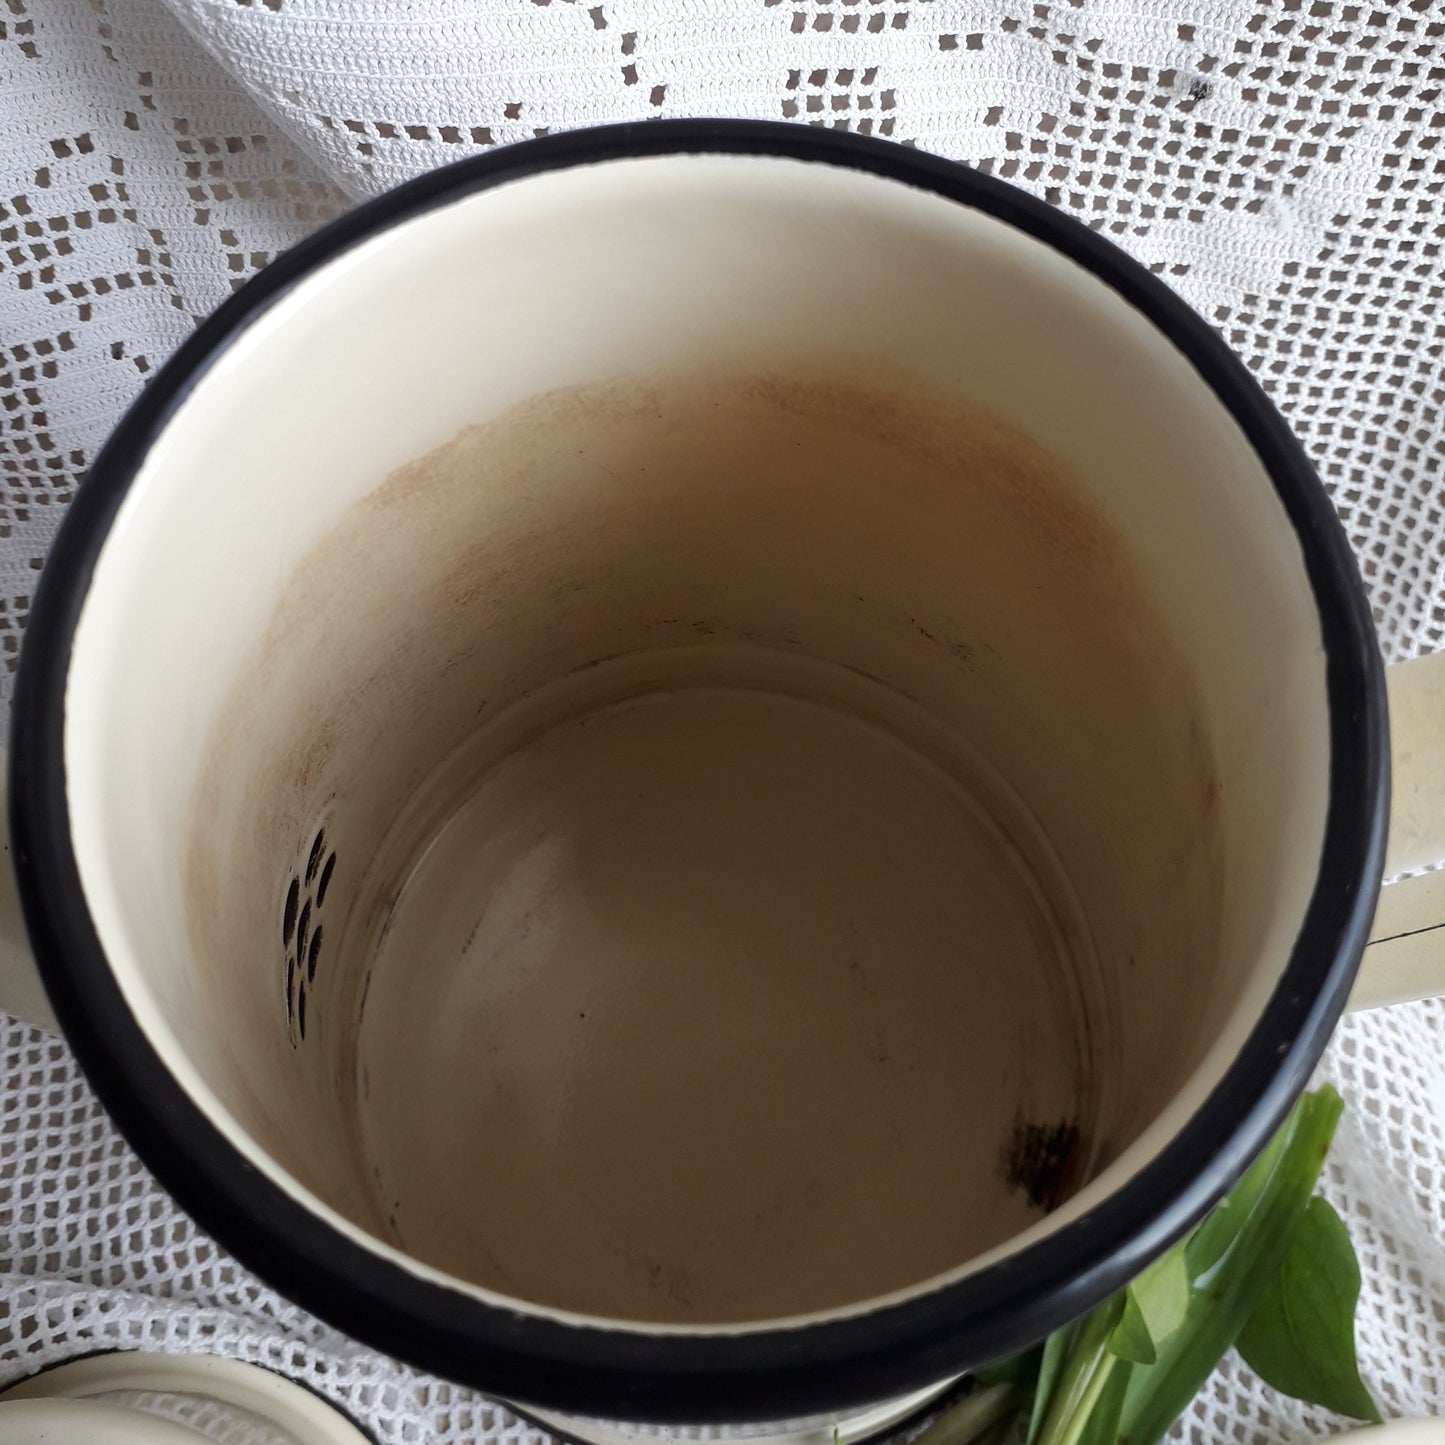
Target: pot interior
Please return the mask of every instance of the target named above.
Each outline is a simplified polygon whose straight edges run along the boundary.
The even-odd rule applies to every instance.
[[[706,1329],[850,1309],[938,1282],[1067,1221],[1137,1170],[1197,1107],[1259,1014],[1299,929],[1323,838],[1327,754],[1323,649],[1294,531],[1243,435],[1180,353],[1091,273],[981,212],[862,173],[774,158],[671,156],[540,173],[408,220],[331,262],[250,323],[194,388],[144,462],[98,564],[76,641],[66,722],[72,823],[87,899],[128,1001],[167,1064],[258,1167],[366,1244],[470,1290],[542,1310]]]

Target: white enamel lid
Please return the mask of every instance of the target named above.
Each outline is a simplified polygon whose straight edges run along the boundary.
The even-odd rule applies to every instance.
[[[117,1352],[75,1360],[53,1367],[0,1392],[0,1445],[165,1445],[196,1445],[219,1438],[248,1445],[375,1445],[365,1433],[331,1405],[302,1386],[258,1366],[213,1356]]]

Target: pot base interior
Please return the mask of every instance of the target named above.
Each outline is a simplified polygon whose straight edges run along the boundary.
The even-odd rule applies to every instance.
[[[1023,807],[977,760],[901,698],[847,670],[761,649],[704,646],[639,655],[588,670],[507,711],[424,785],[380,852],[362,894],[384,900],[345,938],[337,972],[364,988],[356,1057],[358,1154],[371,1170],[384,1231],[411,1255],[520,1298],[621,1318],[710,1322],[786,1316],[886,1292],[978,1253],[1026,1226],[1089,1171],[1093,1123],[1084,986],[1098,975],[1072,893]],[[906,1231],[898,1229],[897,1195],[912,1195]]]

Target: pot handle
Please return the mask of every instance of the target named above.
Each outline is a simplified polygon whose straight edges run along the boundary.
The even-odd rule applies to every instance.
[[[8,770],[6,754],[0,749],[0,847],[4,856],[0,863],[0,1009],[36,1028],[58,1034],[60,1030],[49,1003],[29,946],[11,856],[8,815]]]
[[[1393,790],[1384,875],[1388,878],[1445,861],[1445,652],[1389,667],[1386,672],[1392,746]],[[1445,871],[1435,871],[1391,883],[1383,890],[1361,967],[1348,1006],[1353,1011],[1445,993]]]

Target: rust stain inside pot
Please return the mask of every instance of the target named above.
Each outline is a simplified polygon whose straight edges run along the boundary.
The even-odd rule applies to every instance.
[[[1033,1206],[1046,1212],[1056,1210],[1080,1185],[1086,1154],[1078,1121],[1061,1119],[1051,1123],[1032,1122],[1019,1115],[1015,1120],[1012,1134],[1002,1154],[1002,1173],[1009,1185],[1023,1192]]]

